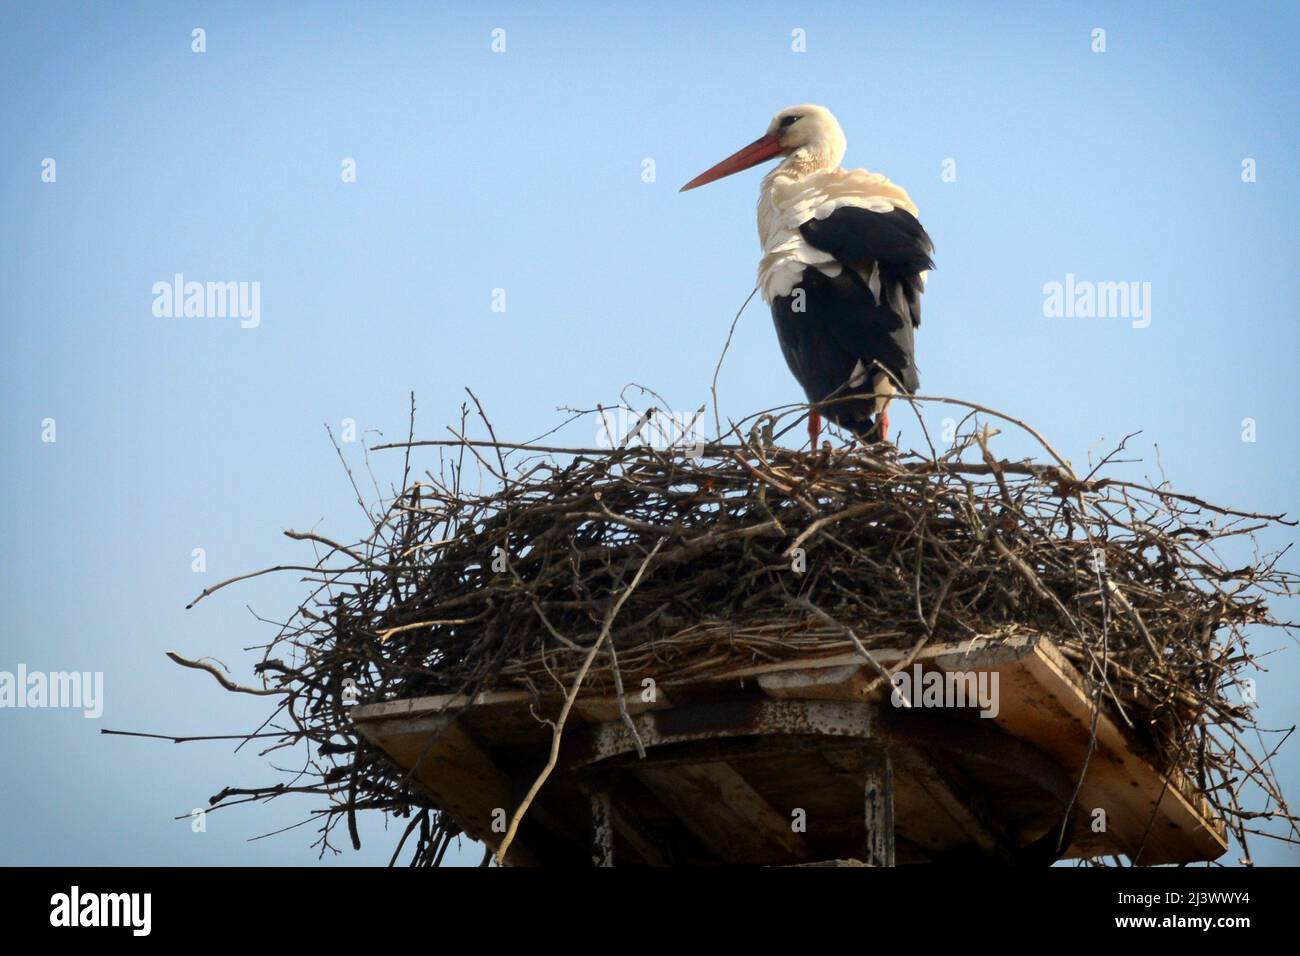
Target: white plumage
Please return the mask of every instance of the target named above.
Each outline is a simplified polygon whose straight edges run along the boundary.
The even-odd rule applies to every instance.
[[[822,106],[806,105],[789,108],[774,118],[768,134],[777,132],[782,117],[796,112],[800,116],[797,132],[804,141],[762,180],[757,213],[759,237],[764,253],[758,269],[758,286],[765,302],[791,293],[805,267],[812,266],[834,278],[842,268],[830,254],[808,245],[798,228],[810,219],[824,220],[841,207],[854,206],[885,214],[901,207],[919,218],[919,211],[904,189],[883,175],[862,169],[844,170],[840,165],[847,143],[836,118]]]

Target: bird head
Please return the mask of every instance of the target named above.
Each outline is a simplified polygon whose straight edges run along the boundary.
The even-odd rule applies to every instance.
[[[680,191],[686,191],[754,166],[769,159],[780,156],[801,160],[799,165],[812,169],[830,168],[839,164],[843,157],[846,143],[842,129],[833,114],[824,107],[812,104],[785,108],[774,116],[764,135],[707,170],[683,186]]]

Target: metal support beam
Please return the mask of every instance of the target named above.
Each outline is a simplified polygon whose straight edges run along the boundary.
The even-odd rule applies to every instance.
[[[612,867],[614,863],[614,820],[612,795],[607,786],[592,791],[590,796],[592,847],[592,865],[596,867]]]
[[[885,749],[872,747],[865,752],[864,787],[865,821],[866,838],[865,843],[865,861],[869,866],[890,867],[895,866],[895,839],[892,760]]]
[[[761,699],[741,699],[683,706],[637,715],[632,719],[637,731],[635,738],[623,721],[614,720],[596,725],[584,753],[577,754],[572,766],[585,766],[637,750],[637,739],[646,749],[690,741],[715,741],[719,739],[766,735],[785,736],[824,736],[863,740],[872,737],[872,706],[861,702],[829,701],[781,701]]]

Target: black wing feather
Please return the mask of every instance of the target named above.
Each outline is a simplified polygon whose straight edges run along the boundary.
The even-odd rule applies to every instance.
[[[824,219],[811,219],[800,226],[801,235],[814,247],[830,253],[841,262],[854,263],[875,259],[901,273],[917,274],[934,267],[931,258],[933,243],[918,219],[900,207],[886,214],[859,207],[843,206]]]
[[[840,207],[826,219],[812,219],[800,225],[800,231],[806,241],[815,248],[829,253],[845,266],[861,270],[873,263],[879,263],[884,297],[912,321],[913,326],[920,325],[920,297],[923,290],[920,273],[935,268],[932,259],[933,243],[918,219],[906,210],[899,208],[887,213],[875,212],[862,207]]]
[[[844,387],[860,361],[867,370],[877,361],[891,372],[905,390],[914,393],[920,386],[914,359],[914,328],[920,324],[920,301],[923,288],[920,273],[932,268],[933,243],[916,217],[901,209],[880,213],[857,207],[842,207],[824,219],[811,219],[799,228],[807,243],[832,255],[844,268],[838,277],[829,277],[814,267],[807,267],[793,293],[772,301],[772,312],[786,362],[812,402],[821,402],[834,393],[840,397],[871,392],[871,374],[861,387]],[[870,401],[834,402],[825,412],[833,420],[862,434],[873,426]],[[878,269],[878,294],[871,291],[869,277]],[[801,299],[802,311],[795,305]]]

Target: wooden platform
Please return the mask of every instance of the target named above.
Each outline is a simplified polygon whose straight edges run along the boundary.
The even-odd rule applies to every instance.
[[[1225,830],[1184,779],[1168,779],[1153,766],[1115,715],[1104,710],[1098,719],[1096,745],[1088,752],[1093,714],[1079,674],[1048,640],[1025,636],[990,646],[942,645],[926,649],[916,660],[928,671],[998,675],[998,716],[984,719],[974,710],[894,707],[873,682],[874,672],[858,654],[736,668],[690,683],[660,684],[652,704],[629,687],[628,706],[637,734],[622,719],[614,697],[580,697],[564,733],[559,765],[527,814],[507,857],[512,865],[786,865],[855,860],[874,865],[921,863],[1041,863],[1056,857],[1056,836],[1072,803],[1064,857],[1123,854],[1139,865],[1213,860],[1227,849]],[[534,716],[530,694],[486,692],[472,703],[435,696],[355,707],[356,728],[405,770],[472,836],[496,848],[509,817],[547,759],[552,732]],[[886,668],[903,657],[901,650],[874,653]],[[548,718],[558,711],[559,694],[541,707]]]

